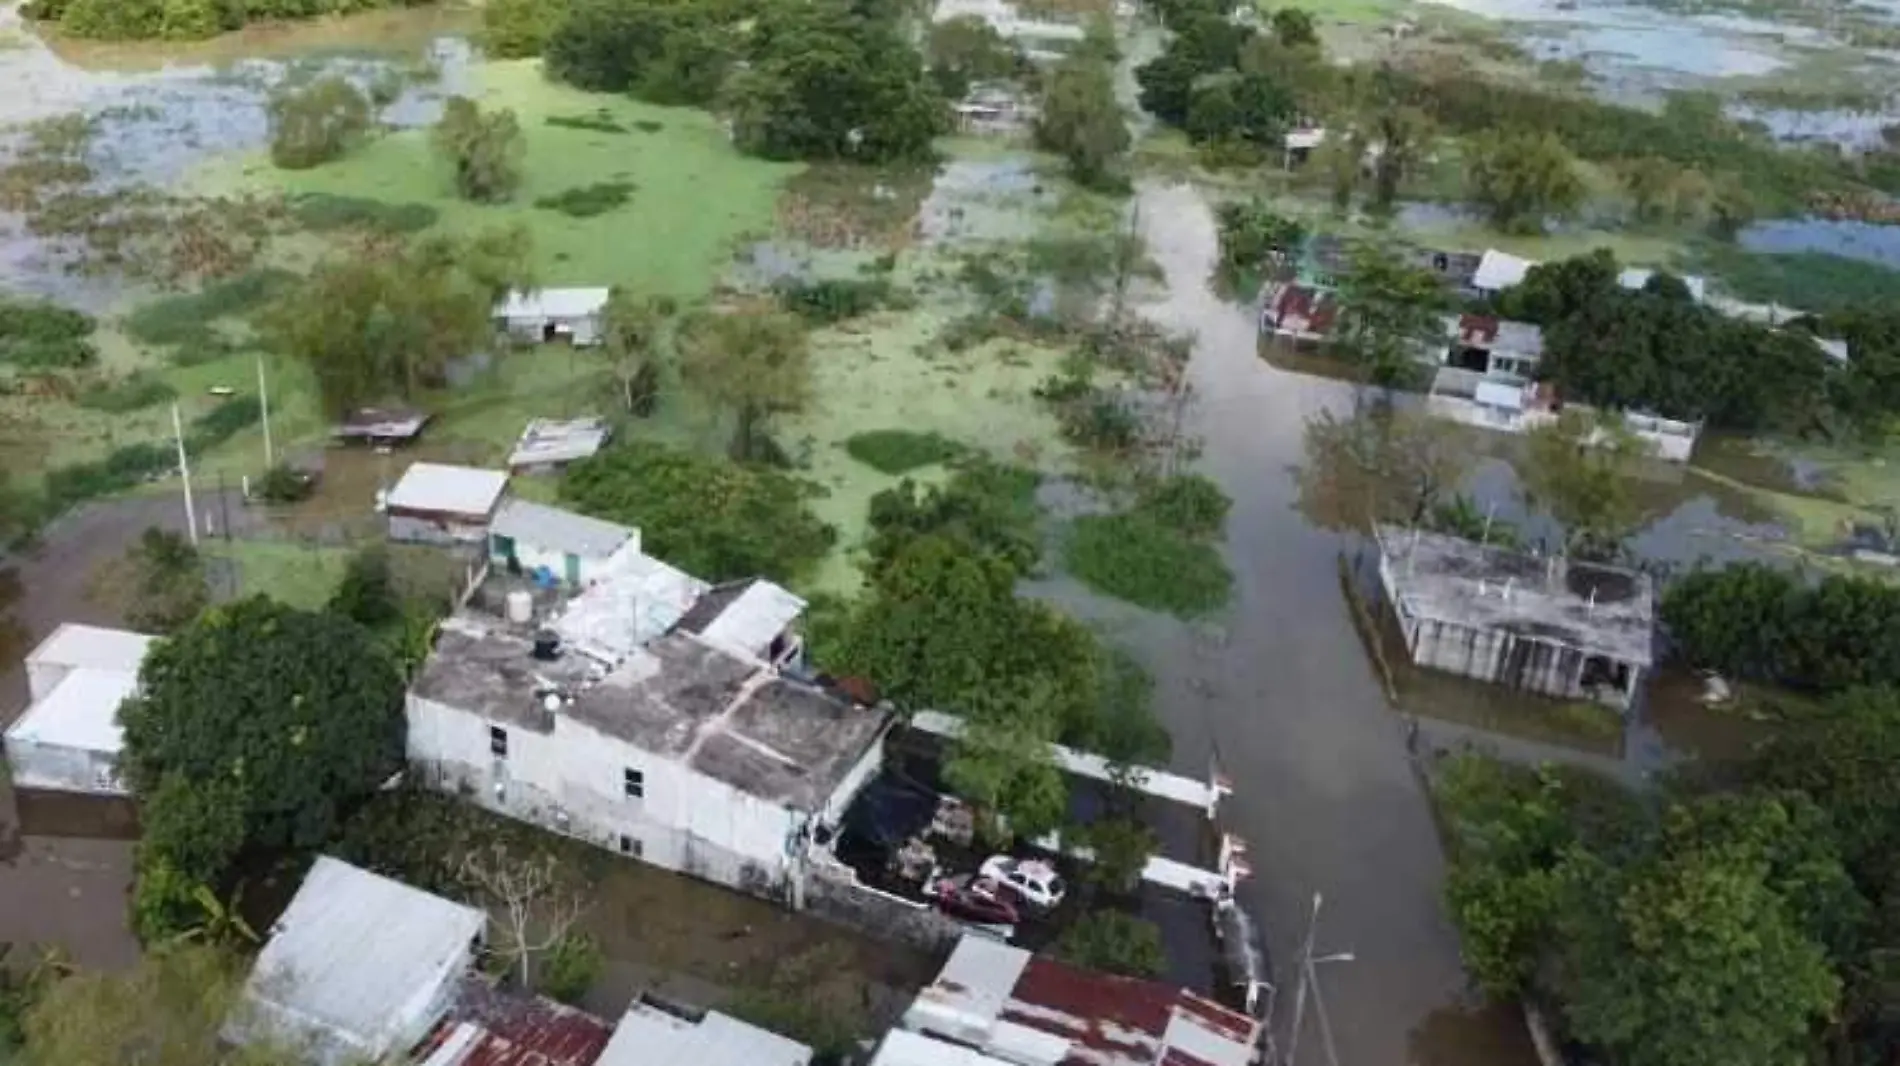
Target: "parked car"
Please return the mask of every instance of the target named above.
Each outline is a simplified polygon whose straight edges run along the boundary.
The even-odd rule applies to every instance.
[[[1043,910],[1052,910],[1060,905],[1066,892],[1066,885],[1053,866],[1047,862],[1031,859],[1019,859],[1004,855],[996,855],[985,860],[980,869],[980,876],[996,882],[1031,906]]]
[[[933,887],[932,894],[939,909],[951,917],[980,924],[1013,926],[1020,920],[1020,912],[1006,889],[986,878],[963,875],[939,880]]]

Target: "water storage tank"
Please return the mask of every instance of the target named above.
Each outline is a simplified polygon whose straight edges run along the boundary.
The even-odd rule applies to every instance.
[[[506,597],[506,617],[511,623],[526,624],[532,620],[533,612],[533,598],[531,592],[523,588],[509,591]]]

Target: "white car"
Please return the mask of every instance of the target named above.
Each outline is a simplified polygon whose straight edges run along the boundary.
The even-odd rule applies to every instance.
[[[1020,859],[998,854],[985,860],[980,869],[980,876],[993,880],[1034,908],[1050,910],[1059,906],[1064,898],[1066,885],[1053,866],[1044,861]]]

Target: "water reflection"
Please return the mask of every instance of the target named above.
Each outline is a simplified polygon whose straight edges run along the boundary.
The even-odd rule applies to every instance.
[[[1777,219],[1758,222],[1741,231],[1737,239],[1743,247],[1751,251],[1767,253],[1790,253],[1819,252],[1900,269],[1900,227],[1853,221],[1834,221],[1818,218]]]

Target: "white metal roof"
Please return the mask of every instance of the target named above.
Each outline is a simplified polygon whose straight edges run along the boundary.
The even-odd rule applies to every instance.
[[[610,570],[583,592],[569,600],[548,624],[566,644],[604,663],[617,663],[642,646],[671,629],[707,588],[706,583],[642,552],[626,552],[613,559]]]
[[[604,419],[587,418],[570,420],[533,419],[528,423],[510,455],[509,466],[514,467],[548,463],[567,462],[588,457],[598,452],[612,434]]]
[[[760,655],[782,631],[802,614],[807,605],[806,601],[772,582],[761,580],[751,583],[740,596],[701,631],[701,639],[723,650],[750,657]]]
[[[28,655],[26,661],[30,664],[42,663],[60,666],[124,670],[136,674],[149,648],[158,638],[133,631],[68,622],[60,625]]]
[[[992,1057],[976,1049],[937,1039],[929,1036],[895,1028],[886,1035],[868,1066],[1012,1066],[1004,1060]]]
[[[1326,137],[1326,130],[1322,128],[1291,129],[1284,135],[1284,145],[1287,150],[1313,149],[1322,145]]]
[[[455,515],[488,518],[506,487],[508,476],[504,471],[416,461],[410,465],[387,498],[389,509],[441,512]]]
[[[808,1046],[717,1012],[708,1012],[695,1023],[635,1001],[624,1016],[595,1066],[809,1066],[813,1052]]]
[[[607,558],[638,534],[632,528],[563,509],[514,498],[503,501],[490,526],[491,534],[514,538],[520,542],[549,550],[595,559]]]
[[[1477,383],[1473,399],[1480,405],[1511,410],[1522,410],[1524,406],[1523,388],[1516,384],[1486,380]]]
[[[537,319],[581,318],[599,313],[609,300],[610,290],[605,287],[586,287],[582,288],[553,288],[534,290],[514,290],[496,306],[494,313],[497,317]]]
[[[75,667],[51,690],[35,702],[4,732],[8,743],[26,742],[63,747],[117,756],[122,746],[122,732],[117,718],[120,705],[137,691],[137,671]]]
[[[408,1049],[387,1047],[415,1007],[414,997],[455,976],[486,922],[482,912],[324,856],[313,866],[258,957],[227,1035],[239,1043],[266,1037],[293,1046],[310,1046],[318,1060],[331,1063],[373,1058]]]
[[[1496,291],[1513,287],[1521,283],[1528,271],[1537,262],[1494,249],[1487,249],[1483,254],[1472,280],[1473,288]]]

